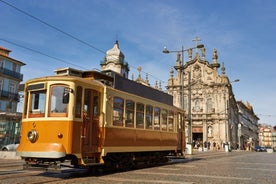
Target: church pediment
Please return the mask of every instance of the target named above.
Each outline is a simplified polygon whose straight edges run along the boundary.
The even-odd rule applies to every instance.
[[[199,60],[194,60],[188,63],[187,62],[186,68],[183,70],[185,71],[184,78],[185,83],[186,83],[187,85],[189,76],[190,75],[191,81],[193,84],[193,81],[199,82],[206,85],[210,85],[218,82],[218,78],[220,78],[217,70],[210,65],[208,61],[205,61],[203,62]]]

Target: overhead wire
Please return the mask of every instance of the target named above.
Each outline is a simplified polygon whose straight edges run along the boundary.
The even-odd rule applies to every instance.
[[[45,56],[58,61],[68,64],[73,65],[80,68],[84,69],[88,69],[83,67],[82,66],[78,65],[75,64],[64,60],[56,57],[51,56],[40,51],[24,46],[8,40],[1,38],[0,39],[1,40],[3,41],[11,44],[25,49],[31,51]]]
[[[0,2],[1,2],[12,8],[33,19],[49,27],[73,39],[86,45],[95,50],[105,54],[105,51],[102,50],[85,41],[82,40],[71,34],[66,32],[55,26],[50,24],[35,16],[34,16],[27,12],[7,2],[3,0],[0,0]],[[1,39],[1,40],[9,43],[26,49],[40,54],[56,60],[79,67],[85,69],[82,67],[69,62],[63,60],[49,55],[33,49],[23,46],[7,40],[3,39]],[[163,83],[164,83],[164,81],[156,77],[155,76],[143,71],[140,72],[145,73],[150,76],[158,80]],[[137,67],[130,65],[129,66],[137,70],[139,68]]]
[[[0,1],[3,3],[24,14],[32,18],[49,27],[50,27],[55,30],[61,33],[66,35],[71,38],[84,44],[102,53],[106,53],[104,51],[92,45],[91,44],[76,37],[71,34],[64,31],[46,22],[41,19],[34,16],[25,11],[24,11],[9,3],[5,1],[1,0]]]

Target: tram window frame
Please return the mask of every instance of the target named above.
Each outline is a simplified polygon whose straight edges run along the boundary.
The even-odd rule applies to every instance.
[[[152,129],[153,128],[152,123],[153,125],[153,106],[149,105],[146,105],[146,129]]]
[[[46,105],[46,101],[47,97],[46,90],[39,90],[37,91],[32,91],[30,92],[29,105],[29,117],[44,117],[45,115]]]
[[[63,100],[64,90],[69,88],[69,86],[64,84],[55,84],[51,85],[49,89],[50,89],[49,97],[48,102],[48,111],[49,117],[67,117],[68,115],[68,109],[69,103],[63,103]],[[54,91],[54,89],[56,89],[59,91]],[[70,95],[70,91],[69,94],[67,95]],[[61,107],[57,107],[60,106],[61,104]],[[52,102],[56,101],[55,102],[55,103]]]
[[[144,117],[145,111],[144,113],[145,107],[146,106],[142,103],[137,102],[136,105],[136,128],[144,128]]]
[[[170,132],[174,132],[174,117],[175,115],[174,111],[169,110],[168,117],[168,131]]]
[[[182,113],[178,112],[177,115],[177,122],[178,124],[177,129],[178,127],[177,132],[185,130],[185,124],[184,119],[185,121],[185,115]]]
[[[124,99],[120,97],[113,97],[113,107],[112,112],[113,110],[112,115],[112,122],[114,126],[123,126],[123,121],[124,105]]]
[[[167,130],[168,125],[167,127],[168,120],[167,122],[168,114],[168,110],[164,109],[162,109],[161,112],[161,123],[162,131],[167,131]]]
[[[125,112],[125,127],[134,127],[134,112],[135,102],[131,100],[126,100],[125,105],[126,103]]]
[[[75,117],[77,118],[81,118],[82,110],[81,112],[82,104],[82,96],[83,88],[81,86],[77,86],[76,94],[76,98],[75,101],[76,99],[75,105],[76,103],[75,113]]]
[[[25,119],[27,114],[28,108],[29,94],[30,93],[26,92],[24,94],[25,99],[24,97],[24,101],[23,114],[23,116]]]
[[[154,107],[154,130],[160,130],[160,112],[162,110],[158,107]]]
[[[100,96],[101,98],[100,94],[101,93],[95,90],[93,90],[93,114],[94,118],[99,117],[100,115],[100,107],[101,103],[100,102]]]

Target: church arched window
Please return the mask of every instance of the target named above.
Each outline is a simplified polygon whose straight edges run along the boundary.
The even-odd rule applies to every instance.
[[[208,98],[206,102],[206,109],[207,113],[211,113],[213,108],[213,106],[212,99],[210,98]]]

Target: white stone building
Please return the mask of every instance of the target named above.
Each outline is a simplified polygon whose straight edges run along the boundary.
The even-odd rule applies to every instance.
[[[193,58],[192,55],[192,49],[188,49],[188,56],[189,60],[185,63],[182,63],[180,53],[177,54],[177,59],[174,68],[176,71],[176,75],[174,76],[173,68],[170,73],[170,77],[168,81],[167,89],[169,94],[173,95],[174,99],[174,105],[185,108],[187,120],[186,123],[186,128],[187,142],[195,144],[195,147],[200,144],[200,147],[204,146],[204,142],[209,142],[210,149],[222,149],[225,144],[229,143],[232,148],[236,148],[238,143],[238,137],[237,133],[239,120],[238,117],[238,110],[234,94],[233,94],[231,82],[225,72],[225,68],[223,62],[221,69],[218,60],[218,55],[216,49],[214,49],[213,54],[212,63],[209,63],[205,58],[205,48],[201,48],[202,55],[201,58],[197,50]],[[184,89],[181,88],[184,84]]]
[[[5,48],[0,46],[0,146],[7,144],[16,142],[19,140],[20,132],[21,113],[17,112],[17,105],[19,101],[19,84],[23,79],[23,75],[19,72],[21,72],[21,66],[25,65],[24,63],[18,60],[11,58],[9,54],[11,51]]]

